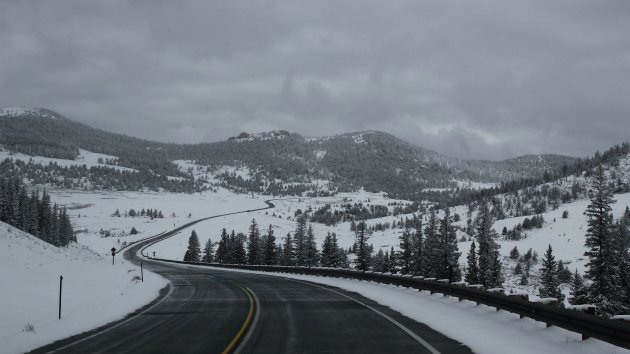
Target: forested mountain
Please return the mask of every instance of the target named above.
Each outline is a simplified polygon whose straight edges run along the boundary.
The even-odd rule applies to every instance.
[[[410,199],[421,198],[419,192],[429,189],[458,187],[462,181],[475,182],[506,182],[518,178],[536,178],[548,173],[554,174],[575,163],[575,158],[556,155],[527,156],[501,161],[469,161],[451,158],[404,141],[386,133],[371,131],[343,134],[329,137],[313,138],[283,131],[278,131],[253,135],[243,133],[226,141],[200,144],[171,144],[155,142],[103,131],[70,120],[57,113],[44,109],[0,109],[0,145],[7,150],[32,155],[66,159],[75,159],[81,149],[117,157],[103,162],[110,165],[121,166],[137,170],[124,176],[120,173],[105,169],[74,172],[99,176],[92,187],[111,186],[113,177],[101,177],[105,172],[119,180],[123,179],[148,180],[147,175],[159,176],[152,187],[168,190],[193,192],[202,188],[189,171],[182,171],[173,160],[192,160],[214,172],[226,166],[248,167],[250,175],[245,178],[226,172],[217,174],[226,186],[239,190],[273,194],[299,194],[309,191],[312,181],[326,181],[330,192],[363,188],[370,191],[384,191],[394,196]],[[139,187],[135,181],[118,189],[133,190]],[[20,170],[38,174],[40,169],[26,166]],[[170,186],[186,180],[186,186]]]

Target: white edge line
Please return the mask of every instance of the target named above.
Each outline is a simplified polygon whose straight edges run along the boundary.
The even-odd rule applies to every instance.
[[[324,289],[337,294],[355,302],[369,309],[378,314],[392,323],[398,327],[422,345],[433,354],[442,354],[427,342],[412,331],[399,322],[382,312],[356,299],[335,290],[308,282],[306,282],[290,278],[285,278],[297,282],[313,286],[319,288]]]

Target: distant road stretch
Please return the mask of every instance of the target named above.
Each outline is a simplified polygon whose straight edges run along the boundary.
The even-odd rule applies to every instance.
[[[224,216],[266,209],[275,207],[271,201],[266,201],[269,207],[213,216],[197,220],[156,237],[139,242],[126,250],[123,256],[135,263],[143,262],[145,268],[163,276],[170,281],[170,286],[162,291],[158,299],[122,320],[38,349],[32,353],[295,353],[472,353],[467,347],[442,335],[427,327],[357,294],[331,287],[279,277],[226,271],[215,268],[188,266],[138,258],[137,254],[142,248],[171,236],[201,221]]]

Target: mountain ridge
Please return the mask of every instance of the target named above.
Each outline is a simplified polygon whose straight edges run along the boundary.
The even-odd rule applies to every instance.
[[[335,183],[343,189],[365,188],[370,191],[381,191],[398,194],[433,188],[457,188],[459,181],[499,183],[521,178],[539,177],[547,173],[554,173],[580,159],[559,155],[525,155],[506,160],[495,161],[483,160],[465,160],[449,157],[401,139],[391,134],[373,130],[344,133],[325,137],[310,137],[282,130],[254,134],[244,133],[223,141],[192,144],[163,143],[105,131],[69,119],[49,109],[27,109],[10,115],[0,116],[0,143],[8,150],[33,155],[58,158],[74,159],[81,149],[118,157],[111,164],[166,176],[191,178],[190,174],[180,170],[173,160],[192,160],[211,169],[227,166],[247,166],[253,173],[251,185],[238,181],[245,189],[260,192],[278,180],[288,183],[301,183],[316,179]],[[46,119],[52,115],[56,119]]]

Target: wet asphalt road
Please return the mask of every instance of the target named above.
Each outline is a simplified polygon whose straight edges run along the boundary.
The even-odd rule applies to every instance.
[[[468,348],[423,325],[357,294],[335,288],[280,277],[230,271],[209,267],[190,266],[143,259],[144,268],[166,277],[171,285],[162,291],[158,299],[122,320],[38,349],[32,353],[341,353],[471,353]],[[141,261],[136,252],[151,242],[146,240],[126,250],[125,257],[136,263]],[[169,237],[169,232],[160,237]]]

